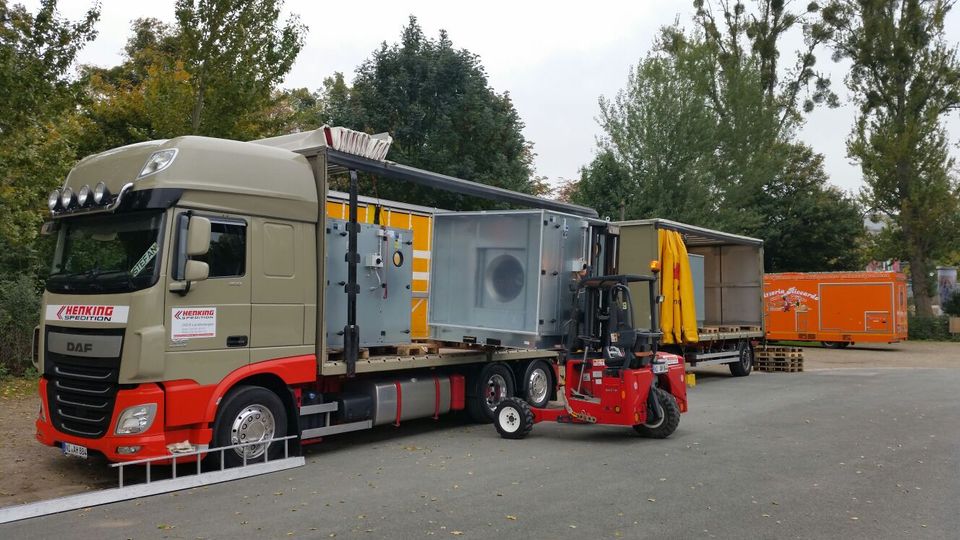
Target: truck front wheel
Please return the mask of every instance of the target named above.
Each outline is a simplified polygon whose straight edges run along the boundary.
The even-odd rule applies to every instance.
[[[270,459],[276,459],[283,456],[283,442],[256,444],[265,441],[286,435],[287,427],[286,413],[282,402],[276,394],[265,388],[257,386],[240,386],[231,391],[222,404],[214,426],[214,447],[241,445],[245,446],[224,450],[224,465],[230,467],[263,460],[268,451]],[[219,461],[219,455],[212,453],[213,458]]]

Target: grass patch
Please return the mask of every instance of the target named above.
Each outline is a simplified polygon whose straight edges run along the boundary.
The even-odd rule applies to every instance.
[[[38,382],[38,377],[9,377],[0,380],[0,400],[8,401],[9,400],[20,400],[37,394]]]

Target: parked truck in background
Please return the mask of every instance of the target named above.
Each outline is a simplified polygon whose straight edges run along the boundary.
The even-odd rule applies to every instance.
[[[820,273],[789,273],[767,274],[764,280],[764,298],[767,339],[773,341],[783,340],[821,342],[827,346],[843,348],[856,343],[895,343],[908,338],[906,275],[896,272],[824,272]]]
[[[679,234],[689,254],[691,273],[682,279],[692,279],[696,306],[696,322],[698,338],[693,342],[664,345],[660,349],[682,355],[689,366],[727,364],[733,376],[747,376],[752,371],[755,345],[764,337],[763,289],[763,240],[680,223],[664,219],[650,219],[614,223],[619,230],[618,271],[627,274],[641,271],[651,259],[658,259],[660,231],[673,231]],[[636,295],[641,299],[634,304],[635,316],[642,325],[649,322],[649,301],[641,296],[639,288]]]
[[[382,140],[340,128],[325,129],[249,143],[189,136],[122,147],[81,160],[48,200],[52,216],[43,231],[58,236],[51,271],[43,296],[42,319],[35,338],[41,405],[36,425],[37,440],[79,457],[96,451],[112,461],[130,461],[294,435],[306,443],[330,435],[465,409],[476,419],[489,420],[500,401],[516,394],[541,407],[555,392],[555,365],[561,345],[551,338],[524,349],[500,347],[494,342],[428,351],[396,348],[378,355],[376,347],[411,341],[415,331],[410,318],[417,278],[411,266],[424,257],[415,227],[358,221],[357,172],[411,182],[550,212],[542,228],[569,227],[587,243],[551,262],[550,283],[567,291],[577,279],[609,270],[617,232],[590,209],[490,187],[385,161]],[[518,285],[498,269],[478,278],[491,295],[485,308],[496,311]],[[225,452],[227,460],[237,464],[279,449],[260,444]],[[338,174],[348,175],[351,189],[346,202],[327,199],[329,178]],[[408,223],[424,212],[407,207]],[[559,302],[547,303],[545,310],[559,309]],[[442,294],[458,294],[455,286]]]

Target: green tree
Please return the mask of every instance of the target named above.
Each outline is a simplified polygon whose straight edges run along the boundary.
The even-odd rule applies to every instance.
[[[294,91],[282,91],[276,87],[289,71],[302,46],[306,29],[295,16],[284,22],[279,19],[282,0],[179,0],[176,5],[176,23],[167,24],[155,19],[138,19],[132,23],[132,34],[124,49],[124,62],[107,69],[88,66],[84,69],[89,99],[83,111],[91,123],[82,148],[84,153],[92,153],[134,142],[192,134],[245,140],[295,130],[302,126],[303,108],[299,106],[307,96]]]
[[[888,216],[901,235],[910,265],[911,280],[918,316],[932,316],[933,281],[930,277],[936,259],[955,249],[959,208],[957,183],[942,121],[944,116],[960,107],[960,65],[955,44],[947,43],[943,21],[953,5],[952,1],[926,0],[871,1],[836,0],[824,8],[824,18],[833,30],[832,41],[837,57],[849,59],[853,64],[847,82],[860,108],[848,145],[848,154],[858,161],[864,174],[865,187],[862,196],[870,210]]]
[[[629,218],[662,217],[702,225],[715,225],[717,205],[710,171],[713,165],[712,154],[715,148],[717,121],[702,94],[697,92],[691,71],[699,69],[699,58],[693,57],[699,50],[691,47],[672,55],[656,54],[649,56],[630,72],[626,87],[612,99],[601,98],[599,120],[606,136],[600,141],[600,151],[591,165],[583,169],[576,200],[604,211],[604,215]]]
[[[62,180],[75,158],[72,134],[77,134],[78,126],[71,116],[79,91],[79,85],[67,75],[80,49],[95,36],[94,25],[100,14],[95,5],[77,22],[60,17],[55,0],[44,0],[35,14],[28,12],[23,6],[0,0],[0,209],[0,242],[15,249],[30,250],[39,224],[44,216],[46,194]],[[11,269],[0,267],[0,272]]]
[[[827,271],[854,270],[861,267],[864,239],[863,215],[856,201],[828,183],[828,177],[823,167],[823,156],[814,152],[809,146],[794,143],[781,149],[787,160],[786,168],[765,186],[760,209],[767,221],[763,231],[766,272],[796,271]]]
[[[290,70],[302,46],[306,28],[295,15],[281,25],[278,21],[283,0],[178,0],[176,4],[177,34],[179,38],[177,59],[183,61],[192,93],[192,107],[188,133],[230,138],[241,138],[244,115],[259,111],[270,101],[274,89]]]
[[[399,162],[479,182],[530,193],[539,191],[543,186],[532,177],[532,146],[522,135],[523,124],[507,93],[498,93],[491,88],[479,58],[467,50],[455,48],[447,33],[441,30],[438,40],[426,37],[415,18],[411,17],[408,25],[403,29],[400,42],[390,45],[385,42],[358,69],[352,85],[348,90],[340,75],[330,79],[324,93],[328,121],[372,133],[389,132],[394,139],[389,158]],[[392,183],[365,186],[364,190],[389,199],[431,204],[448,209],[489,208],[489,203],[430,189]]]
[[[70,21],[60,16],[57,8],[58,0],[43,0],[35,15],[19,4],[10,5],[7,0],[0,0],[0,136],[9,135],[11,131],[42,118],[57,114],[75,103],[77,85],[66,75],[80,49],[97,35],[94,26],[99,17],[99,7],[94,5],[80,21]]]

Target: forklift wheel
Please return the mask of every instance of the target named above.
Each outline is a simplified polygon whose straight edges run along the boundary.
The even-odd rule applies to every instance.
[[[519,398],[512,397],[504,399],[496,410],[495,421],[496,428],[502,438],[513,439],[521,439],[527,436],[532,429],[534,422],[534,417],[531,409],[528,403],[524,400]]]
[[[662,413],[659,420],[650,424],[641,424],[633,426],[635,431],[643,437],[661,439],[669,437],[678,427],[680,420],[680,411],[677,402],[673,395],[659,388],[652,389],[656,394],[656,401],[660,408]]]

